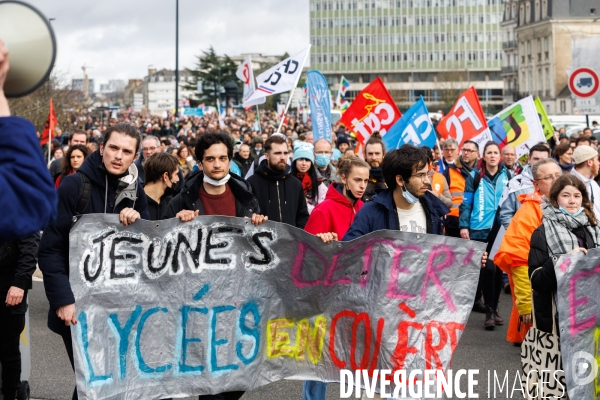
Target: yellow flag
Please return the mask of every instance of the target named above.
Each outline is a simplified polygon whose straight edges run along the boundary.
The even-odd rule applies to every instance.
[[[539,97],[536,97],[534,101],[537,113],[541,123],[546,140],[549,140],[554,134],[554,130],[548,117],[546,113],[542,103]]]

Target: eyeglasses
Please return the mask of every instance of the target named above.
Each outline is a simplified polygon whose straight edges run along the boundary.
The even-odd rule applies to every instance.
[[[547,180],[555,181],[556,180],[562,175],[559,174],[555,174],[557,175],[549,175],[545,177],[536,179],[536,181]]]
[[[461,151],[468,154],[475,153],[477,152],[477,150],[473,150],[465,148],[464,148],[462,149],[461,150]]]
[[[444,148],[443,151],[446,151],[453,152],[457,150],[457,148]]]
[[[430,177],[428,173],[418,173],[420,174],[415,174],[410,177],[415,177],[421,180],[421,182],[425,182],[426,180],[430,180]]]
[[[141,149],[145,152],[151,151],[154,151],[158,148],[156,147],[146,147]]]

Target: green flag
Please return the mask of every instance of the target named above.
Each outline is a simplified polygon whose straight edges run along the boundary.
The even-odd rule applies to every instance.
[[[542,103],[539,97],[536,97],[534,101],[537,113],[541,123],[546,140],[549,140],[554,134],[554,130],[548,117],[546,113]]]

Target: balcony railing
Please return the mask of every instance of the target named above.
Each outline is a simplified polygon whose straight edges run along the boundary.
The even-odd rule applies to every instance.
[[[501,68],[501,74],[505,75],[506,74],[513,74],[517,72],[517,67],[515,66],[506,66]]]
[[[503,49],[517,48],[517,41],[515,40],[509,40],[511,41],[506,41],[502,43]]]

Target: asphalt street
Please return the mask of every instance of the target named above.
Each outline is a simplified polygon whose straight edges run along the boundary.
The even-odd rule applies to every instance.
[[[71,398],[75,380],[61,338],[46,327],[48,307],[42,282],[34,282],[29,300],[30,308],[30,324],[32,359],[32,370],[30,380],[32,399],[50,399],[63,400]],[[480,398],[491,398],[506,399],[506,394],[492,393],[488,396],[488,371],[494,371],[503,378],[508,370],[510,387],[520,366],[520,349],[506,342],[505,338],[507,326],[498,327],[492,332],[483,330],[484,314],[472,313],[454,356],[452,369],[479,369],[478,382],[476,390]],[[246,393],[242,400],[270,400],[301,399],[302,382],[283,380]],[[508,320],[511,306],[511,296],[503,293],[501,297],[500,310],[501,316]],[[339,399],[339,384],[330,384],[326,395],[328,400]],[[517,391],[514,398],[519,394]]]

